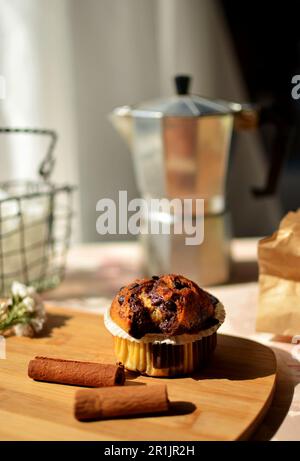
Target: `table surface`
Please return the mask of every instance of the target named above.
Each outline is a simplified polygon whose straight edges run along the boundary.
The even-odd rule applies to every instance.
[[[258,290],[257,278],[258,272],[256,258],[257,243],[258,239],[237,239],[232,241],[231,250],[234,263],[229,284],[209,288],[211,292],[221,299],[226,308],[227,318],[220,331],[227,334],[249,338],[265,344],[272,348],[276,355],[278,366],[278,373],[277,386],[273,402],[266,417],[252,438],[256,440],[300,440],[300,375],[299,346],[291,345],[291,338],[275,336],[271,334],[257,333],[255,329],[255,324]],[[110,243],[88,244],[76,246],[70,250],[68,258],[66,277],[63,283],[57,288],[44,294],[45,303],[97,313],[103,312],[105,307],[109,305],[113,296],[120,287],[141,276],[142,260],[141,252],[138,243]]]

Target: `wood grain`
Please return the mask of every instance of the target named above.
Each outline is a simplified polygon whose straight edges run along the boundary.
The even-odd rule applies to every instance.
[[[218,345],[214,358],[205,371],[197,376],[174,379],[164,379],[172,405],[170,413],[165,416],[160,416],[81,423],[74,418],[73,410],[76,387],[32,381],[27,376],[28,361],[37,355],[74,359],[114,363],[112,339],[104,327],[102,317],[58,308],[50,308],[49,313],[48,329],[42,337],[33,339],[12,337],[7,339],[7,360],[0,360],[0,440],[183,440],[235,440],[248,437],[261,421],[271,402],[275,385],[276,371],[276,361],[273,353],[269,348],[253,341],[219,334]],[[149,383],[158,384],[163,381],[157,378],[138,377],[130,375],[126,385],[137,386]]]

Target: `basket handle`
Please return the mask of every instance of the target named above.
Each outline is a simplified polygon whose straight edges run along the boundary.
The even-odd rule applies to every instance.
[[[46,155],[40,166],[38,171],[40,176],[42,177],[44,181],[48,180],[53,170],[55,163],[55,158],[53,157],[53,153],[58,137],[56,132],[52,130],[47,129],[29,128],[16,128],[0,127],[0,133],[15,134],[25,134],[49,136],[50,138],[50,143],[48,147]]]

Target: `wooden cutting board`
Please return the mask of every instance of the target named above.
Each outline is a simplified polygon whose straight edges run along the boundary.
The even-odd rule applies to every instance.
[[[217,350],[210,365],[198,376],[163,380],[167,385],[172,407],[169,415],[83,423],[76,420],[73,416],[74,395],[78,387],[36,382],[27,377],[27,366],[30,359],[37,355],[114,363],[112,339],[103,326],[103,318],[97,315],[66,310],[59,308],[50,308],[47,330],[43,337],[33,339],[12,337],[7,339],[7,360],[0,360],[0,440],[177,440],[232,440],[248,438],[265,414],[271,402],[275,385],[276,369],[276,360],[272,351],[263,345],[249,340],[219,334]],[[162,382],[159,378],[138,377],[129,375],[128,385],[138,385]]]

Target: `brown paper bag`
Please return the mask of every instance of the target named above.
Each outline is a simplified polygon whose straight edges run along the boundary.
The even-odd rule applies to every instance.
[[[278,230],[271,236],[263,239],[259,242],[258,249],[259,277],[259,301],[256,327],[257,331],[263,331],[281,335],[291,336],[300,334],[300,209],[296,212],[290,212],[285,216],[281,222]]]

